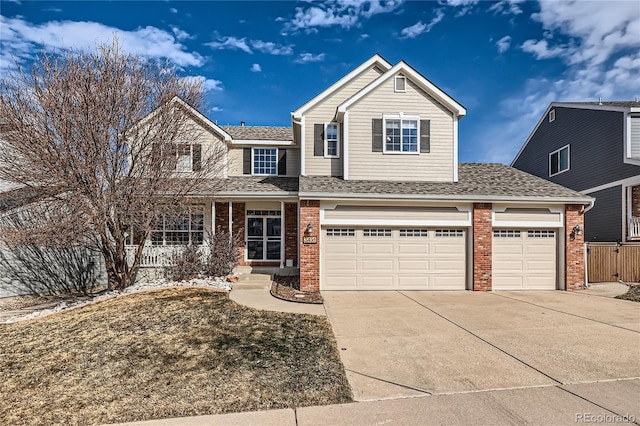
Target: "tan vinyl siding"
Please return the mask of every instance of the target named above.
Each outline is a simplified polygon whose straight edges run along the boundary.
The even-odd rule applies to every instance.
[[[348,111],[348,128],[349,132],[348,149],[349,172],[347,177],[351,180],[394,180],[448,182],[453,180],[454,145],[453,140],[453,114],[408,79],[405,93],[394,92],[394,78],[389,78],[386,82],[351,106]],[[430,120],[430,153],[410,154],[387,154],[379,152],[372,152],[372,118],[383,118],[383,114],[396,114],[400,112],[420,116],[421,120]]]
[[[325,219],[360,219],[365,218],[368,220],[418,220],[463,221],[468,219],[468,213],[463,211],[459,211],[454,207],[449,208],[429,207],[410,207],[406,206],[400,207],[379,207],[340,205],[333,210],[325,209]]]
[[[243,147],[230,147],[228,151],[228,176],[243,176]]]
[[[175,142],[178,143],[201,144],[202,154],[202,160],[203,164],[207,161],[206,158],[212,155],[221,159],[223,158],[223,153],[226,148],[226,144],[221,136],[202,125],[197,120],[189,119],[184,125]],[[214,178],[223,176],[223,164],[218,165],[214,165],[209,177]],[[184,172],[176,173],[181,177],[187,177],[192,173]],[[188,135],[192,132],[192,136]]]
[[[317,175],[342,176],[343,172],[342,167],[342,161],[343,157],[342,152],[339,159],[333,159],[314,156],[314,124],[331,122],[334,119],[337,107],[347,99],[376,79],[382,74],[381,70],[374,66],[355,78],[347,85],[329,96],[320,103],[305,113],[305,170],[307,176]],[[342,148],[342,134],[341,136],[341,150]]]

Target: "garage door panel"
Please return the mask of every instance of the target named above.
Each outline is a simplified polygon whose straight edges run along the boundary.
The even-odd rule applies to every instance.
[[[492,264],[493,270],[492,289],[497,290],[516,290],[520,289],[541,290],[552,290],[556,288],[557,245],[554,231],[540,230],[501,230],[494,231],[493,246],[493,259]]]
[[[427,229],[389,230],[356,228],[348,233],[332,228],[331,235],[323,234],[322,245],[322,290],[344,289],[353,285],[353,276],[357,276],[356,285],[358,289],[384,290],[397,289],[449,289],[465,289],[466,253],[466,239],[462,230],[441,231],[445,236],[435,237],[436,231]],[[349,283],[344,284],[343,276],[348,277]],[[337,245],[342,247],[336,250]]]

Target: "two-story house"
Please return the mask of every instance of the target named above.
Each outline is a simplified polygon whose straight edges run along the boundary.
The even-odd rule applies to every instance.
[[[583,193],[596,199],[595,207],[585,214],[585,240],[599,242],[620,242],[640,240],[640,101],[621,101],[617,102],[557,102],[551,103],[518,153],[511,165],[516,168]]]
[[[377,54],[291,113],[292,127],[219,126],[193,109],[189,113],[208,131],[197,147],[187,145],[178,150],[182,167],[197,167],[208,143],[226,148],[224,177],[208,181],[192,193],[190,214],[179,221],[161,222],[146,243],[150,253],[188,242],[201,243],[204,229],[222,228],[244,235],[239,264],[264,268],[299,268],[302,291],[335,290],[424,290],[577,289],[584,284],[583,211],[591,205],[592,198],[501,164],[458,164],[458,121],[467,114],[464,107],[403,61],[393,66]]]

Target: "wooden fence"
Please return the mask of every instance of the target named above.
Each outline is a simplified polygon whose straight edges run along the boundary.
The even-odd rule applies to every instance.
[[[587,262],[588,278],[589,282],[614,282],[618,281],[631,282],[640,282],[640,244],[636,243],[587,243]]]

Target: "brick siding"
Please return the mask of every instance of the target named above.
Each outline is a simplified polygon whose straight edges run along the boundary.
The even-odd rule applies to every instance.
[[[581,212],[583,205],[565,205],[565,212],[565,287],[567,291],[577,290],[584,288],[585,269],[584,256],[584,216]],[[583,228],[583,232],[581,236],[573,232],[573,228],[577,225]]]
[[[492,204],[475,203],[473,213],[473,291],[492,291]]]
[[[293,265],[297,267],[298,257],[298,220],[297,216],[298,212],[298,207],[297,203],[286,203],[284,212],[285,216],[284,222],[285,236],[284,240],[285,248],[285,263],[287,259],[293,259]]]
[[[245,261],[245,235],[244,231],[245,225],[245,203],[239,203],[233,202],[232,209],[232,225],[233,235],[240,234],[240,244],[237,250],[238,257],[240,266],[244,266],[252,263]]]
[[[634,217],[640,217],[640,185],[635,185],[637,186],[632,187],[632,209],[631,209],[633,218]]]
[[[215,225],[216,229],[220,228],[223,230],[228,232],[229,228],[229,213],[228,215],[229,207],[228,203],[215,202]]]
[[[301,291],[311,292],[315,291],[319,291],[320,283],[319,279],[320,259],[320,238],[318,238],[317,244],[303,244],[302,239],[305,235],[306,226],[310,223],[313,228],[311,235],[320,236],[320,202],[316,200],[300,200],[300,222],[301,226],[300,239],[300,283]]]

